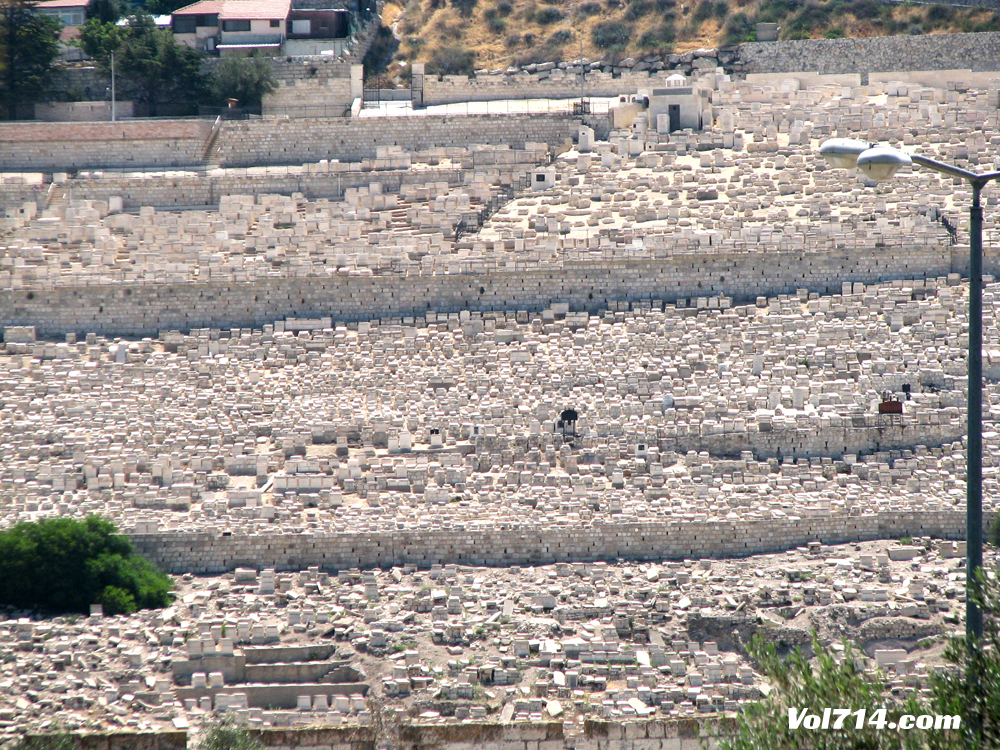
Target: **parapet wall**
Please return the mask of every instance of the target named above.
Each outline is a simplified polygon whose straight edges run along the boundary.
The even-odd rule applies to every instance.
[[[945,276],[964,260],[965,250],[941,245],[883,247],[876,253],[861,245],[853,249],[834,252],[782,251],[766,247],[759,252],[677,254],[641,260],[575,261],[543,268],[533,264],[502,269],[486,268],[476,272],[421,276],[372,276],[318,275],[243,282],[87,286],[0,291],[0,319],[7,325],[33,325],[43,336],[60,336],[68,332],[145,336],[171,329],[257,327],[285,317],[331,317],[338,322],[415,315],[427,312],[542,310],[555,301],[568,302],[572,310],[607,310],[612,302],[654,299],[668,301],[723,295],[743,301],[805,289],[822,293],[840,293],[843,282],[875,283],[896,279],[936,278]],[[988,274],[1000,271],[1000,255],[989,250],[983,264]]]
[[[400,744],[413,750],[467,750],[478,745],[493,750],[703,750],[702,738],[732,735],[737,727],[733,718],[699,717],[678,719],[661,718],[633,720],[627,723],[586,720],[581,734],[567,735],[564,723],[554,721],[525,723],[469,722],[433,725],[403,725],[400,729]],[[379,739],[371,727],[352,726],[310,728],[253,730],[252,734],[267,748],[286,750],[376,750]],[[148,733],[113,732],[77,735],[79,750],[183,750],[194,746],[193,739],[183,732]]]
[[[167,208],[174,206],[217,206],[221,196],[278,194],[287,195],[300,191],[309,200],[342,198],[345,190],[380,183],[386,192],[398,192],[402,184],[421,183],[428,178],[420,173],[406,169],[373,170],[367,171],[309,172],[301,168],[270,167],[265,170],[228,169],[203,173],[194,172],[147,178],[140,175],[105,176],[88,179],[75,179],[68,185],[74,199],[105,200],[115,196],[121,197],[125,208],[148,206]],[[434,172],[435,179],[454,185],[462,184],[463,169],[439,169]],[[34,195],[25,186],[17,192],[12,185],[10,191],[14,197]],[[6,192],[0,187],[0,205],[17,205],[12,197],[7,204]]]
[[[378,146],[399,146],[410,152],[435,147],[466,146],[470,143],[493,145],[507,144],[516,149],[523,148],[526,141],[559,144],[576,136],[579,119],[568,116],[539,115],[507,116],[439,116],[352,118],[316,118],[304,120],[255,120],[225,123],[216,144],[222,166],[233,167],[306,163],[329,159],[352,161],[375,157]]]
[[[363,532],[235,535],[223,536],[218,532],[162,532],[130,535],[139,552],[172,573],[220,573],[244,566],[293,571],[316,565],[325,570],[399,566],[412,563],[425,568],[436,563],[501,566],[624,559],[647,560],[746,556],[785,550],[816,541],[832,544],[908,536],[929,536],[946,539],[964,539],[966,520],[964,510],[892,512],[861,516],[830,515],[829,511],[818,509],[815,516],[753,521],[601,522],[586,526],[524,526],[512,524],[507,528],[428,531],[367,531]]]
[[[0,124],[0,170],[42,170],[63,171],[80,168],[136,168],[184,166],[201,163],[203,150],[212,127],[210,120],[132,120],[116,122],[12,122]]]
[[[424,80],[424,102],[427,106],[472,101],[492,101],[510,99],[556,99],[577,98],[581,97],[581,83],[579,74],[556,69],[543,78],[538,74],[521,73],[516,75],[444,76],[439,80],[437,76],[426,76]],[[585,73],[583,91],[585,97],[614,97],[624,94],[632,94],[657,82],[661,85],[670,70],[628,72],[616,77],[611,73],[598,70]]]
[[[974,71],[1000,70],[1000,32],[858,38],[827,40],[797,40],[745,43],[739,46],[739,56],[747,73],[817,72],[823,74],[861,73],[884,71],[967,69]]]

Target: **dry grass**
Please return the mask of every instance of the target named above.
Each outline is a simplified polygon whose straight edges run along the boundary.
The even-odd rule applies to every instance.
[[[779,14],[779,26],[794,31],[793,38],[860,37],[894,34],[1000,30],[1000,15],[989,10],[951,8],[930,12],[931,6],[864,5],[862,0],[725,0],[714,13],[698,12],[698,0],[407,0],[404,6],[387,4],[383,22],[394,25],[401,44],[397,60],[431,62],[441,50],[468,50],[475,54],[475,68],[495,69],[532,62],[578,59],[581,49],[585,58],[611,60],[716,46],[726,42],[726,20],[736,13],[746,14],[752,23],[762,13]],[[602,49],[594,44],[594,26],[610,23],[626,24],[630,30],[626,45]],[[673,43],[662,41],[665,17],[674,30]],[[775,10],[776,2],[785,4],[785,10]]]

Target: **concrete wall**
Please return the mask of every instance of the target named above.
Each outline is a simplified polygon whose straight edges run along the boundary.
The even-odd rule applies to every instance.
[[[67,170],[77,168],[143,168],[181,166],[201,163],[202,152],[213,123],[206,120],[132,120],[120,122],[58,123],[12,122],[0,124],[0,170]]]
[[[348,188],[366,186],[372,183],[382,184],[385,192],[398,192],[401,184],[422,183],[427,179],[426,175],[404,169],[382,170],[358,170],[316,173],[299,168],[271,167],[263,174],[257,173],[264,170],[231,169],[216,171],[207,174],[191,173],[145,178],[141,176],[103,177],[88,179],[75,179],[65,184],[75,200],[105,200],[113,196],[121,197],[125,208],[148,206],[167,208],[175,206],[217,206],[221,195],[253,195],[302,193],[311,200],[321,198],[340,199]],[[27,186],[10,186],[10,198],[8,203],[7,185],[0,187],[0,208],[6,205],[18,206],[40,192],[44,197],[44,190],[29,190]],[[441,170],[434,171],[435,180],[446,181],[452,185],[462,184],[463,169]]]
[[[909,536],[930,536],[947,539],[964,539],[966,520],[964,510],[890,512],[861,516],[832,516],[823,511],[812,517],[762,520],[683,522],[598,522],[570,527],[518,526],[502,529],[455,531],[381,531],[285,534],[279,532],[225,536],[210,533],[164,532],[131,535],[139,552],[172,573],[219,573],[247,565],[282,570],[300,570],[313,565],[329,571],[352,567],[370,568],[414,564],[425,568],[436,563],[502,566],[548,564],[565,561],[645,560],[748,556],[785,550],[816,541],[832,544]]]
[[[58,122],[77,122],[112,121],[112,107],[110,101],[82,101],[80,102],[65,102],[35,103],[35,121]],[[115,105],[115,118],[119,120],[128,119],[133,116],[134,107],[132,101],[118,101]]]
[[[840,293],[844,281],[871,283],[890,280],[946,276],[967,253],[947,246],[887,246],[876,254],[861,245],[851,250],[811,252],[769,249],[765,252],[679,253],[647,260],[576,261],[549,268],[528,265],[509,270],[484,267],[481,272],[428,276],[315,276],[240,282],[92,286],[0,291],[0,319],[7,325],[35,325],[40,335],[61,335],[69,331],[127,335],[155,335],[161,330],[260,326],[285,317],[332,317],[336,322],[459,310],[542,310],[554,301],[568,302],[573,310],[601,310],[620,300],[655,299],[669,301],[722,294],[743,301],[807,288],[822,293]],[[1000,256],[991,250],[983,264],[988,274],[997,272]]]
[[[863,73],[881,71],[968,69],[975,71],[1000,71],[1000,31],[970,34],[944,34],[825,40],[799,40],[745,43],[739,46],[739,56],[747,73],[790,72],[803,71],[823,73]]]
[[[523,148],[526,141],[560,144],[576,135],[578,120],[569,116],[533,115],[506,116],[437,116],[362,118],[318,118],[306,120],[255,120],[225,123],[219,134],[217,146],[222,166],[236,167],[314,162],[324,159],[355,161],[375,156],[377,146],[399,145],[405,150],[416,151],[433,147],[464,146],[470,143],[485,144],[508,144],[513,148]]]
[[[580,735],[567,736],[563,722],[514,723],[474,722],[430,725],[408,724],[400,727],[400,744],[408,750],[466,750],[478,746],[495,750],[561,750],[568,747],[577,750],[703,750],[702,738],[710,743],[709,738],[732,735],[737,729],[733,718],[697,717],[693,718],[658,718],[633,720],[624,724],[587,719]],[[322,728],[253,730],[252,734],[267,748],[292,750],[375,750],[377,738],[371,727],[350,726]],[[185,732],[158,733],[107,733],[79,735],[77,740],[80,750],[183,750],[194,745]]]
[[[425,76],[424,81],[424,104],[431,105],[471,101],[544,98],[558,99],[579,98],[581,94],[580,74],[557,69],[543,74],[518,73],[514,75],[486,74],[471,77],[461,76]],[[611,97],[623,94],[635,94],[639,89],[661,84],[673,71],[631,71],[618,76],[598,70],[587,72],[584,78],[584,95],[588,97]]]

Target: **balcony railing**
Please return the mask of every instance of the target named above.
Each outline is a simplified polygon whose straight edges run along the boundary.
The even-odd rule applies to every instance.
[[[223,45],[254,45],[281,44],[283,38],[281,34],[259,34],[243,32],[224,32],[222,33],[220,43]]]

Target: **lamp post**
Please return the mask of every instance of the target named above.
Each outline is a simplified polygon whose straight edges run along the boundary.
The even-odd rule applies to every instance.
[[[888,180],[902,167],[914,164],[968,182],[973,193],[970,211],[970,279],[968,365],[967,503],[967,591],[971,588],[982,565],[982,228],[983,216],[980,198],[982,188],[991,181],[1000,179],[1000,172],[975,173],[919,155],[906,153],[894,148],[847,138],[834,138],[821,143],[819,152],[831,166],[838,168],[858,168],[873,180]],[[983,611],[966,595],[966,634],[970,649],[983,637]]]

